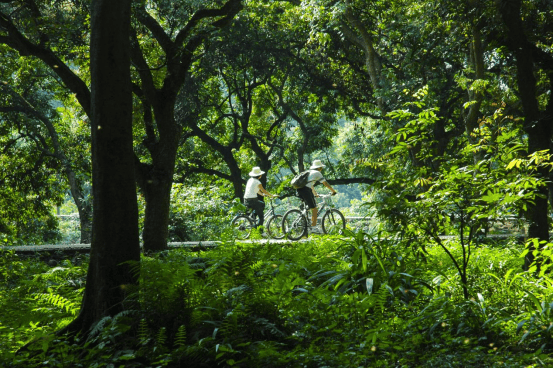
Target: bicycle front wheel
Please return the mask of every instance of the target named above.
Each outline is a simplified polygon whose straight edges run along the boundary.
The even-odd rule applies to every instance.
[[[300,210],[296,209],[291,209],[284,214],[282,221],[282,228],[283,234],[292,240],[299,240],[307,231],[307,222],[305,217]]]
[[[344,216],[339,210],[335,209],[331,209],[325,213],[322,219],[322,228],[325,234],[334,235],[343,235],[346,227],[346,221]]]
[[[231,224],[232,226],[232,231],[235,238],[242,240],[248,239],[254,227],[254,222],[247,216],[243,215],[239,215],[233,219]]]
[[[272,216],[267,220],[266,229],[267,232],[270,237],[276,239],[280,239],[284,238],[285,234],[282,231],[282,220],[283,216],[281,215],[276,215]]]

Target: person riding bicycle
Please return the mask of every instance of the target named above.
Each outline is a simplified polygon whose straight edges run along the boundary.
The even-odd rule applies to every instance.
[[[297,193],[311,211],[312,212],[311,219],[311,226],[310,231],[320,233],[316,226],[317,224],[317,207],[315,197],[319,196],[315,190],[315,184],[319,182],[332,191],[332,195],[338,193],[331,187],[323,176],[321,172],[325,165],[319,160],[314,160],[309,170],[308,182],[304,187],[297,189]]]
[[[259,168],[261,167],[253,167],[249,175],[250,177],[246,185],[244,197],[244,203],[246,207],[253,209],[258,218],[258,222],[255,227],[263,226],[264,220],[264,215],[265,203],[257,197],[259,192],[273,198],[276,197],[264,189],[262,184],[260,181],[262,175],[266,173]]]

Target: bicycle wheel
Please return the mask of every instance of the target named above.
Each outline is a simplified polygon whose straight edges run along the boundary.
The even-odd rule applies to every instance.
[[[340,235],[344,234],[344,231],[346,227],[346,221],[344,216],[339,210],[335,209],[329,209],[324,215],[322,219],[322,228],[325,234],[334,235]]]
[[[287,211],[283,217],[282,224],[282,228],[283,234],[292,240],[299,240],[303,236],[304,236],[307,230],[307,222],[305,217],[300,210],[296,209],[292,209]]]
[[[269,217],[266,224],[266,230],[268,234],[271,238],[278,239],[282,239],[285,235],[282,231],[282,220],[283,216],[281,215],[274,215],[270,217]]]
[[[233,235],[238,239],[243,240],[247,239],[250,235],[253,228],[254,228],[254,224],[251,219],[247,216],[243,215],[238,215],[231,222]]]

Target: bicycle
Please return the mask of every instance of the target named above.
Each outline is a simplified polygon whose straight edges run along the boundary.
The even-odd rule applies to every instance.
[[[233,231],[233,233],[237,239],[244,240],[249,238],[253,229],[254,229],[257,221],[253,209],[247,209],[247,211],[239,213],[234,217],[231,223]],[[282,216],[276,213],[272,198],[270,198],[270,208],[264,212],[265,223],[264,226],[269,237],[276,239],[280,239],[284,238],[284,234],[281,231]]]
[[[282,231],[290,240],[298,240],[307,234],[308,228],[308,223],[311,223],[311,211],[309,214],[307,207],[303,201],[299,209],[292,209],[288,211],[283,215],[282,224]],[[320,195],[319,197],[323,199],[318,210],[318,217],[323,213],[321,221],[323,232],[330,235],[338,235],[343,234],[346,228],[346,221],[344,215],[338,210],[334,208],[330,198],[333,195]]]

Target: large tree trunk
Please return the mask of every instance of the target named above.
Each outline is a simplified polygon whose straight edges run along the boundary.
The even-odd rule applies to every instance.
[[[506,43],[516,58],[518,92],[522,103],[525,120],[525,130],[528,136],[528,154],[547,149],[552,154],[552,99],[551,95],[547,111],[540,111],[537,93],[535,72],[538,66],[533,56],[537,54],[533,43],[526,37],[521,16],[521,0],[497,0],[497,5],[507,31]],[[540,187],[536,194],[535,202],[529,205],[525,215],[530,224],[528,232],[528,237],[542,240],[548,240],[550,223],[548,218],[549,210],[548,200],[549,196],[548,187]],[[538,177],[552,183],[552,173],[544,169],[537,173]],[[529,252],[523,267],[527,269],[534,260],[533,253]],[[552,54],[550,58],[549,66],[552,67]],[[552,68],[550,68],[550,75],[552,75]]]
[[[142,233],[143,246],[145,251],[161,251],[167,249],[167,239],[169,232],[169,208],[171,200],[171,190],[173,183],[173,174],[175,170],[175,161],[181,135],[181,129],[175,120],[174,112],[175,98],[169,98],[163,93],[157,92],[153,105],[159,135],[159,139],[154,139],[152,132],[148,145],[152,160],[151,164],[140,164],[137,173],[137,181],[143,194],[146,205],[144,216],[144,227]]]
[[[167,249],[167,244],[169,220],[169,213],[174,170],[181,130],[174,117],[174,98],[168,98],[160,93],[153,104],[159,135],[159,140],[152,139],[149,143],[149,149],[152,159],[152,164],[139,164],[139,169],[137,173],[137,181],[145,199],[146,205],[145,211],[144,226],[142,234],[143,240],[143,247],[145,251],[161,251]]]
[[[166,170],[156,173],[153,165],[143,165],[141,167],[142,177],[139,181],[141,190],[144,195],[145,203],[145,210],[144,225],[142,234],[143,240],[143,247],[145,251],[159,251],[167,249],[167,245],[171,191],[173,180],[173,170],[167,172],[170,168],[165,164]],[[171,162],[174,162],[174,158]]]
[[[129,47],[130,13],[131,0],[93,0],[91,20],[92,24],[91,41],[92,123],[93,205],[93,223],[91,249],[91,255],[82,307],[76,320],[71,323],[66,330],[73,332],[87,332],[94,323],[106,316],[112,316],[123,310],[126,293],[129,284],[136,284],[138,280],[126,261],[140,261],[140,248],[138,232],[138,208],[137,208],[132,139],[132,104]]]

